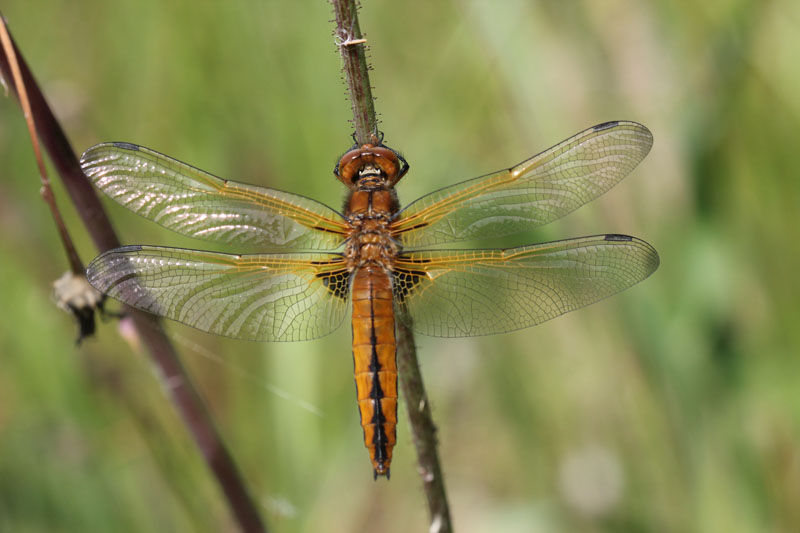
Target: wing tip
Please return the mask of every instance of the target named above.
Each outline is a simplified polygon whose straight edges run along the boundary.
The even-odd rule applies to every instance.
[[[660,257],[656,249],[649,243],[642,239],[626,235],[618,234],[609,234],[605,236],[605,240],[611,242],[629,242],[646,251],[646,256],[642,257],[642,264],[646,265],[647,273],[642,279],[645,279],[658,269],[660,265]]]
[[[649,243],[641,239],[632,236],[621,234],[606,234],[602,236],[604,241],[614,243],[629,243],[640,249],[644,250],[647,253],[641,257],[641,264],[646,267],[647,274],[641,279],[645,279],[658,269],[660,265],[660,257],[656,249]]]
[[[107,263],[110,257],[140,251],[145,247],[142,245],[127,245],[104,251],[93,259],[86,267],[86,275],[88,280],[93,286],[99,290],[102,290],[92,282],[98,273],[101,266]]]
[[[136,152],[141,151],[142,147],[133,143],[123,142],[103,142],[105,143],[100,143],[93,146],[84,151],[80,158],[80,164],[83,169],[86,170],[90,162],[95,159],[95,153],[102,151],[104,149],[111,147]]]
[[[104,255],[113,252],[120,253],[137,252],[142,250],[144,246],[142,245],[126,245],[108,251],[104,253]]]
[[[626,120],[616,120],[612,121],[609,121],[598,124],[589,129],[593,132],[600,132],[611,129],[618,128],[628,129],[642,135],[647,138],[650,146],[652,146],[653,140],[653,134],[648,128],[639,122]]]
[[[113,142],[112,145],[118,148],[134,151],[138,151],[140,150],[140,146],[132,143],[124,142]]]
[[[618,125],[620,121],[609,121],[593,126],[592,130],[597,132],[612,128]]]
[[[652,138],[653,134],[648,127],[641,123],[634,120],[610,120],[607,122],[602,122],[590,128],[587,131],[599,132],[616,128],[620,128],[637,131],[646,136]]]
[[[84,171],[87,171],[88,163],[92,158],[94,153],[105,145],[105,143],[101,143],[93,146],[89,148],[83,152],[80,158],[79,163],[81,167]]]

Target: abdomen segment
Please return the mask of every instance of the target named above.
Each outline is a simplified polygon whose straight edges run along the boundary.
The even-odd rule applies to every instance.
[[[393,298],[390,275],[382,268],[376,265],[367,265],[356,271],[353,281],[352,290],[353,313],[352,320],[354,367],[358,403],[365,444],[369,451],[375,475],[388,475],[393,450],[396,440],[397,402],[397,388],[396,349]]]

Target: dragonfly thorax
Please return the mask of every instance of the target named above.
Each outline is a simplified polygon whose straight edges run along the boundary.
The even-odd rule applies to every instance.
[[[390,229],[391,217],[397,210],[398,204],[395,191],[391,189],[380,189],[378,190],[361,190],[353,191],[348,199],[345,210],[345,217],[351,228],[345,253],[351,269],[360,267],[367,263],[377,263],[390,268],[390,264],[399,252],[399,245],[392,236]]]

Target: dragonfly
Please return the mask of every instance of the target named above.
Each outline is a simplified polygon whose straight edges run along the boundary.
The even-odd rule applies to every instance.
[[[618,120],[593,126],[510,168],[441,188],[401,208],[394,185],[410,170],[405,158],[382,143],[354,145],[338,162],[333,173],[349,190],[342,213],[305,196],[219,178],[152,150],[130,143],[102,143],[87,150],[80,160],[85,173],[98,189],[126,208],[182,235],[259,252],[238,254],[145,245],[124,246],[98,255],[87,268],[87,279],[99,291],[136,308],[212,333],[238,339],[261,341],[301,341],[323,337],[338,328],[352,308],[352,350],[360,422],[375,477],[389,474],[396,437],[397,411],[396,320],[400,320],[419,334],[442,337],[468,337],[502,333],[532,326],[606,298],[647,278],[660,265],[656,249],[641,239],[621,234],[603,234],[504,249],[441,249],[442,245],[518,234],[557,220],[609,190],[636,167],[651,149],[653,137],[643,124]]]

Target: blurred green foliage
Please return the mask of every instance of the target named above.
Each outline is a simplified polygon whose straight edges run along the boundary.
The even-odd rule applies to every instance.
[[[456,527],[464,531],[800,531],[800,331],[799,280],[800,174],[797,133],[800,129],[800,4],[786,0],[547,2],[397,2],[364,0],[360,21],[369,41],[375,91],[387,143],[406,154],[412,169],[399,188],[402,202],[447,184],[509,166],[592,124],[614,119],[636,119],[654,131],[655,148],[633,175],[593,204],[515,244],[607,232],[629,233],[650,241],[661,252],[662,266],[652,278],[622,295],[533,329],[479,339],[417,339],[435,415]],[[100,141],[130,141],[156,149],[222,176],[297,192],[339,207],[343,192],[331,174],[334,162],[351,145],[349,117],[327,2],[190,1],[9,0],[2,6],[13,33],[78,152]],[[50,283],[68,267],[39,189],[35,163],[16,99],[5,98],[0,110],[0,531],[216,531],[234,528],[218,489],[141,351],[122,341],[113,323],[101,324],[97,338],[75,348],[75,325],[50,302]],[[271,526],[278,531],[423,531],[427,520],[407,425],[401,422],[391,482],[374,482],[358,424],[347,326],[319,341],[270,345],[232,341],[167,324]],[[202,247],[168,232],[106,202],[123,242]],[[86,263],[96,254],[59,184],[55,192]]]

